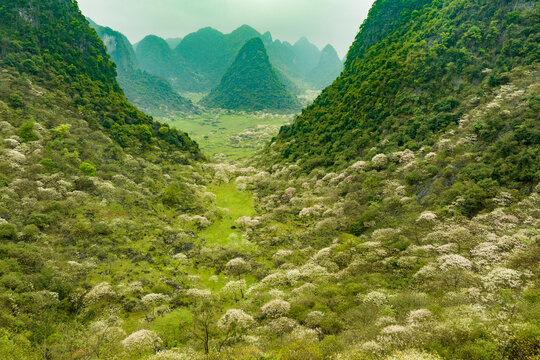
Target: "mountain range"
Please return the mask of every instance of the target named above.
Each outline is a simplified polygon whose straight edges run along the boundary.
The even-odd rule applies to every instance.
[[[333,47],[329,44],[321,51],[304,37],[293,45],[273,39],[270,33],[261,34],[251,27],[244,25],[229,34],[224,34],[210,27],[204,28],[183,38],[164,39],[154,35],[149,35],[133,46],[123,34],[109,28],[100,26],[88,18],[91,25],[102,39],[113,61],[117,64],[118,80],[129,100],[144,110],[154,115],[160,115],[174,113],[192,113],[197,111],[190,101],[180,96],[177,92],[208,92],[216,88],[246,42],[255,37],[262,39],[271,64],[281,83],[285,84],[289,92],[297,95],[308,88],[321,89],[330,84],[341,72],[343,65]]]
[[[293,81],[299,88],[315,88],[320,89],[327,85],[338,76],[343,66],[335,66],[342,63],[336,53],[330,51],[322,52],[305,38],[300,39],[295,45],[273,39],[269,32],[261,34],[250,26],[244,25],[229,34],[224,34],[212,28],[205,28],[184,37],[180,43],[172,50],[166,40],[153,35],[149,35],[136,45],[136,53],[141,69],[169,80],[175,89],[181,92],[207,92],[216,87],[227,69],[233,62],[240,48],[249,40],[255,37],[260,37],[265,46],[272,65]],[[327,72],[323,80],[319,79],[318,72]],[[315,68],[319,68],[316,73],[311,73]],[[327,49],[334,49],[328,44]]]

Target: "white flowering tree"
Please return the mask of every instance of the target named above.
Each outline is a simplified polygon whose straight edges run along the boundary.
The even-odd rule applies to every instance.
[[[447,254],[449,255],[444,255],[438,258],[440,272],[437,274],[444,284],[445,285],[454,288],[465,285],[473,279],[472,267],[472,263],[469,259],[457,254]]]
[[[105,358],[111,356],[116,352],[117,352],[121,341],[126,337],[126,333],[121,327],[121,321],[118,316],[111,313],[101,319],[96,320],[89,325],[88,332],[84,337],[88,349],[88,353],[95,358]]]
[[[284,300],[278,299],[274,299],[265,304],[261,308],[262,313],[265,317],[275,319],[286,315],[290,310],[290,303]]]
[[[221,293],[226,297],[232,299],[236,302],[240,301],[239,300],[244,298],[244,295],[246,291],[247,287],[245,280],[239,280],[237,281],[231,281],[226,284],[221,290]]]
[[[247,262],[242,258],[238,257],[231,260],[226,264],[225,269],[226,273],[232,276],[240,277],[241,275],[246,273],[250,271],[251,267],[249,263]]]
[[[132,354],[135,356],[148,353],[157,351],[162,347],[163,343],[161,339],[156,332],[149,330],[144,329],[132,333],[122,341],[122,344],[128,353]]]
[[[223,346],[233,344],[238,342],[246,331],[253,325],[254,321],[253,317],[239,309],[230,309],[219,319],[217,327],[222,331],[222,338],[218,345],[218,351],[222,350]]]
[[[157,309],[165,305],[170,301],[168,295],[151,293],[144,296],[141,300],[141,304],[146,311],[150,314],[151,318],[155,318]]]

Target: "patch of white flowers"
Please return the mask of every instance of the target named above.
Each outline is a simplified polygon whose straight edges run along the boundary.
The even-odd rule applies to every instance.
[[[299,212],[299,217],[302,218],[313,217],[317,217],[321,215],[324,211],[325,210],[324,206],[317,204],[315,205],[310,207],[304,208]]]
[[[375,168],[380,169],[381,169],[385,168],[388,163],[388,157],[384,154],[381,153],[374,156],[371,160]]]
[[[286,301],[279,299],[274,299],[265,304],[261,308],[261,310],[264,315],[269,318],[278,318],[286,315],[290,310],[290,303]]]
[[[156,332],[149,330],[142,329],[131,334],[121,342],[124,348],[130,351],[141,351],[147,349],[151,349],[156,350],[160,348],[163,343],[161,339]]]
[[[372,291],[370,292],[364,296],[360,296],[363,303],[366,304],[375,306],[380,307],[385,305],[388,301],[388,296],[384,293],[380,291]]]
[[[515,270],[501,267],[498,267],[494,269],[483,278],[484,282],[484,286],[491,291],[498,289],[512,289],[519,288],[522,282],[521,279],[521,273]]]
[[[151,293],[146,295],[141,299],[141,303],[145,306],[150,307],[156,307],[165,304],[169,301],[169,297],[163,294],[161,294]]]
[[[84,301],[87,305],[91,305],[98,302],[105,300],[112,300],[117,296],[116,292],[110,284],[106,282],[102,282],[91,289],[84,297]]]
[[[246,313],[242,310],[238,309],[230,309],[219,319],[218,326],[222,331],[240,330],[249,328],[254,322],[253,317]]]
[[[450,254],[448,255],[444,255],[438,258],[440,264],[439,267],[441,270],[458,269],[471,270],[472,266],[471,261],[464,257],[460,255],[456,254]]]

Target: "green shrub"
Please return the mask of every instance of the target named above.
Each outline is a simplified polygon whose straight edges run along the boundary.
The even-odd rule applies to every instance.
[[[69,130],[69,125],[65,124],[61,124],[63,125],[60,125],[54,129],[53,130],[53,136],[56,138],[63,138],[68,134]]]
[[[34,241],[38,239],[40,233],[40,229],[36,225],[32,224],[25,226],[22,231],[22,235],[24,240],[27,241]]]
[[[23,142],[27,142],[34,141],[39,139],[38,135],[34,132],[34,121],[32,120],[26,120],[20,127],[17,132],[17,134],[21,139]]]
[[[1,173],[0,174],[0,188],[7,186],[9,184],[9,180],[6,175],[5,175]]]
[[[0,239],[11,239],[15,236],[17,229],[15,225],[13,224],[7,223],[3,223],[5,224],[0,224]]]
[[[48,158],[45,158],[40,161],[40,164],[44,167],[47,172],[52,173],[56,172],[58,170],[58,166],[52,159]]]
[[[95,176],[96,174],[96,169],[93,165],[88,162],[84,161],[86,162],[81,163],[79,167],[80,170],[84,175],[89,176]]]
[[[24,105],[23,95],[19,92],[15,92],[17,93],[13,93],[8,99],[8,102],[11,107],[15,109],[18,109],[23,107]]]
[[[166,135],[169,131],[169,127],[165,126],[163,126],[159,128],[159,133],[162,135]]]
[[[41,229],[46,228],[49,224],[50,220],[50,216],[47,214],[36,213],[38,214],[31,214],[28,219],[27,222],[28,225],[32,224],[35,225]]]
[[[194,208],[195,196],[193,190],[184,184],[180,183],[176,183],[170,185],[166,187],[161,197],[161,200],[164,205],[171,207],[177,207],[185,210],[189,210]]]

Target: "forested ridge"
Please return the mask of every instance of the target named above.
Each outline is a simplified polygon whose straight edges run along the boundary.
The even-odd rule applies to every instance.
[[[174,91],[169,83],[165,80],[142,70],[140,70],[136,56],[132,46],[128,39],[122,34],[107,27],[103,27],[96,24],[91,20],[87,19],[92,27],[98,34],[103,41],[113,62],[117,65],[117,80],[129,101],[143,111],[155,115],[197,113],[196,107],[190,101],[184,98]]]
[[[286,144],[288,138],[295,139],[294,143],[283,146],[285,158],[296,159],[302,157],[308,169],[320,165],[341,167],[353,159],[366,156],[370,148],[375,146],[384,151],[409,148],[414,150],[433,143],[435,135],[457,124],[467,107],[466,100],[472,96],[485,94],[508,81],[503,74],[517,66],[531,65],[539,60],[538,5],[536,1],[376,1],[349,52],[344,72],[332,86],[328,87],[314,104],[304,111],[293,126],[283,128],[279,138],[282,144]]]
[[[220,83],[202,102],[204,106],[250,111],[264,111],[285,112],[299,109],[300,105],[298,101],[278,75],[270,62],[263,42],[258,38],[252,38],[240,50],[235,61],[225,73]]]

